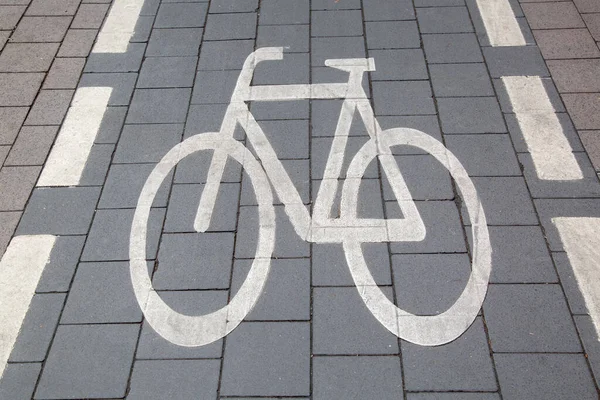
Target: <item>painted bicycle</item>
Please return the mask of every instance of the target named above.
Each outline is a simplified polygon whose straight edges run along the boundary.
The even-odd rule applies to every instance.
[[[270,47],[256,50],[247,57],[240,74],[219,132],[203,133],[190,137],[172,148],[153,169],[142,189],[134,216],[130,238],[130,273],[136,297],[149,324],[165,339],[182,346],[201,346],[218,340],[234,330],[256,304],[266,282],[275,241],[275,218],[272,187],[281,200],[297,234],[308,242],[342,244],[350,271],[359,293],[368,309],[383,326],[398,337],[420,345],[433,346],[451,342],[465,332],[475,319],[485,297],[491,270],[491,249],[485,215],[474,185],[458,159],[441,143],[423,132],[410,128],[381,129],[361,83],[364,72],[375,70],[374,59],[329,59],[324,65],[349,73],[348,83],[250,86],[255,67],[259,62],[283,59],[283,47]],[[150,208],[161,184],[175,166],[185,157],[201,151],[212,152],[212,159],[194,223],[196,232],[205,232],[209,227],[227,159],[233,159],[245,169],[255,190],[259,219],[257,249],[251,268],[244,282],[229,304],[216,311],[203,315],[192,316],[178,313],[163,301],[153,287],[146,263],[146,241]],[[471,222],[473,244],[471,274],[461,295],[448,310],[433,316],[414,315],[398,307],[388,299],[377,285],[367,265],[361,247],[361,243],[405,241],[410,242],[425,240],[426,228],[390,149],[395,146],[414,146],[432,155],[449,171],[457,186]],[[300,99],[344,99],[329,156],[311,216],[273,148],[245,102],[252,101],[282,101]],[[399,219],[359,218],[357,212],[358,194],[361,181],[367,167],[376,158],[389,181],[403,217]],[[340,214],[338,218],[329,218],[337,191],[351,124],[357,110],[364,123],[370,138],[351,160],[341,190]],[[233,137],[237,124],[243,128],[256,155]]]

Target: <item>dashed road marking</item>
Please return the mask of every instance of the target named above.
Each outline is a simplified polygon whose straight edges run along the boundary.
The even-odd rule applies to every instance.
[[[490,44],[494,47],[499,46],[525,46],[526,42],[519,25],[508,1],[506,0],[477,0],[477,4],[485,27]]]
[[[92,51],[94,53],[125,53],[132,36],[133,36],[140,13],[145,0],[115,0],[107,18],[99,34],[95,45]]]

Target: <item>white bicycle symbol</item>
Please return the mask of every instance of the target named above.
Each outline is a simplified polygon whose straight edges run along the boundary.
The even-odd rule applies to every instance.
[[[366,306],[381,324],[398,337],[420,345],[433,346],[451,342],[465,332],[475,319],[486,295],[491,268],[491,249],[485,215],[474,186],[458,159],[439,141],[415,129],[399,128],[382,131],[361,84],[363,72],[375,70],[373,58],[326,60],[325,65],[350,73],[348,83],[250,86],[254,69],[260,61],[283,59],[283,47],[270,47],[257,50],[248,56],[239,77],[219,132],[204,133],[193,136],[173,147],[162,159],[150,174],[141,192],[133,220],[130,238],[130,271],[135,295],[149,324],[165,339],[182,346],[201,346],[218,340],[234,330],[256,304],[266,282],[275,241],[275,216],[271,186],[275,189],[297,234],[306,241],[318,243],[341,243],[355,284]],[[245,168],[254,188],[258,205],[259,220],[258,243],[255,257],[246,279],[237,293],[225,307],[205,315],[191,316],[178,313],[163,301],[153,287],[146,263],[146,240],[150,208],[161,184],[175,166],[188,155],[203,150],[213,151],[212,160],[194,224],[195,231],[204,232],[209,227],[226,160],[231,157]],[[426,229],[390,148],[398,145],[415,146],[434,156],[450,173],[458,187],[471,222],[473,242],[471,275],[461,295],[448,310],[433,316],[414,315],[398,307],[386,297],[373,278],[363,256],[361,242],[422,241],[426,234]],[[343,99],[343,105],[324,174],[311,216],[269,141],[249,110],[246,101],[281,101],[299,99]],[[367,165],[377,157],[388,178],[404,219],[367,219],[357,217],[358,190]],[[351,123],[356,109],[365,124],[370,137],[350,162],[342,188],[339,218],[331,219],[329,215],[337,190]],[[237,124],[243,128],[259,160],[241,143],[232,137]]]

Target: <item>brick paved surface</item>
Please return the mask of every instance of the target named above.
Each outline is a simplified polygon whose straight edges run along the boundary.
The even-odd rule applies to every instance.
[[[96,37],[110,9],[110,0],[0,0],[0,255],[14,236],[49,234],[58,236],[0,381],[0,399],[126,398],[131,399],[456,399],[597,399],[600,380],[600,342],[552,217],[600,217],[600,3],[595,0],[510,2],[526,41],[523,47],[491,47],[475,0],[145,0],[132,38],[125,53],[90,53]],[[341,245],[308,243],[297,236],[282,203],[275,194],[276,239],[270,275],[259,301],[242,323],[227,337],[201,347],[184,347],[168,342],[151,328],[136,301],[129,274],[129,236],[136,204],[146,178],[169,148],[197,133],[218,131],[244,60],[255,48],[286,45],[283,61],[263,62],[256,67],[253,85],[347,82],[347,74],[324,66],[325,59],[374,57],[377,70],[366,74],[362,83],[382,128],[414,127],[442,141],[461,161],[474,182],[487,216],[493,252],[492,271],[486,300],[473,325],[455,341],[438,347],[419,346],[397,338],[372,317],[354,286]],[[210,151],[187,156],[164,181],[152,205],[148,225],[147,262],[154,286],[170,307],[187,315],[206,314],[225,306],[247,277],[257,247],[258,206],[253,184],[238,162],[229,159],[217,198],[214,217],[207,233],[197,233],[192,225],[200,196],[206,185]],[[450,173],[431,156],[414,147],[394,148],[394,155],[428,231],[424,242],[363,243],[362,248],[374,279],[387,298],[413,314],[436,315],[452,306],[469,280],[472,245],[471,222]],[[251,102],[251,109],[307,207],[311,208],[321,185],[341,106],[341,100],[299,100],[284,102]],[[540,180],[501,76],[540,75],[584,177],[575,181]],[[109,87],[113,90],[78,186],[40,188],[36,183],[78,88]],[[379,163],[367,167],[359,194],[359,217],[399,219],[403,215]],[[344,171],[369,136],[357,114],[351,126]],[[248,145],[244,131],[237,128],[235,138]],[[339,192],[331,216],[340,213]]]

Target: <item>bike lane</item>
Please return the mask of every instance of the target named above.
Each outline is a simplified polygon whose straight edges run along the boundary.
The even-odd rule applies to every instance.
[[[562,94],[578,91],[556,88],[538,47],[547,29],[525,18],[517,2],[351,0],[162,2],[149,0],[104,2],[0,0],[1,30],[7,41],[0,55],[2,142],[3,167],[0,171],[2,238],[2,314],[12,328],[3,328],[1,399],[123,398],[315,398],[447,399],[597,398],[598,350],[595,326],[597,247],[600,183],[576,130],[593,130],[593,112],[575,114]],[[464,165],[478,192],[487,218],[493,255],[490,283],[482,310],[468,330],[455,341],[435,348],[398,340],[371,315],[357,291],[340,244],[307,243],[296,231],[275,194],[275,243],[268,280],[255,307],[232,333],[214,343],[198,347],[179,347],[160,336],[148,324],[135,297],[129,269],[129,234],[140,191],[153,168],[174,145],[198,133],[218,131],[245,58],[256,48],[285,45],[283,60],[257,64],[252,85],[275,85],[347,82],[347,73],[323,66],[326,59],[373,57],[377,70],[366,74],[362,84],[382,128],[416,128],[441,141]],[[182,160],[159,188],[149,213],[146,258],[153,285],[163,300],[180,314],[199,315],[219,310],[238,292],[255,258],[260,221],[254,183],[237,162],[228,159],[208,232],[198,234],[193,227],[197,205],[208,178],[209,151]],[[365,243],[361,246],[373,277],[387,298],[410,313],[435,316],[453,305],[468,281],[473,250],[470,220],[450,174],[434,157],[412,146],[394,147],[394,156],[428,233],[422,242]],[[311,210],[319,191],[342,104],[341,100],[298,100],[281,102],[251,102],[250,109],[298,191],[300,202]],[[365,171],[358,197],[359,218],[401,218],[402,213],[380,164],[372,163]],[[369,135],[357,112],[351,125],[343,172]],[[252,148],[239,126],[233,137]],[[340,215],[339,191],[330,216]],[[581,91],[595,90],[591,80]]]

